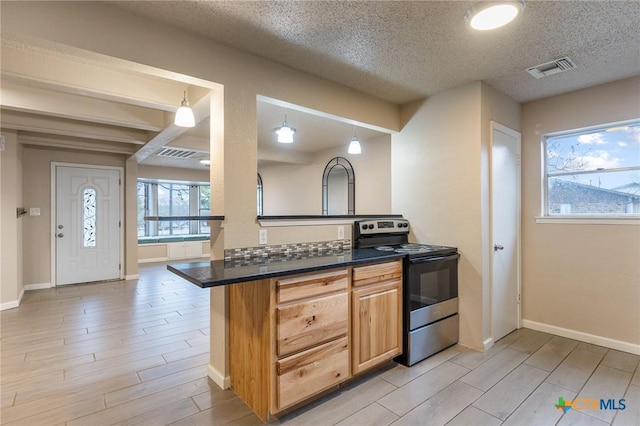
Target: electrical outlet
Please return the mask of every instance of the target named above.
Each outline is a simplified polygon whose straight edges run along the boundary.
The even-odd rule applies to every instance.
[[[338,226],[338,238],[339,240],[343,240],[345,238],[344,231],[344,226]]]
[[[265,229],[260,229],[259,232],[259,244],[262,245],[266,245],[267,243],[267,230]]]

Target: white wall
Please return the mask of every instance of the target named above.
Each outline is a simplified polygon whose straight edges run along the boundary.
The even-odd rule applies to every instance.
[[[608,345],[613,344],[624,350],[640,352],[640,226],[615,223],[604,225],[590,224],[536,223],[535,217],[541,215],[541,138],[544,134],[631,119],[640,118],[640,76],[523,104],[522,134],[523,134],[522,154],[523,160],[523,314],[525,325],[543,328],[553,332]]]
[[[281,164],[270,164],[262,166],[258,170],[263,180],[264,206],[264,215],[322,215],[322,176],[327,163],[333,158],[339,156],[346,158],[353,165],[355,178],[355,214],[387,214],[391,212],[391,150],[390,135],[378,138],[361,142],[362,154],[352,155],[347,153],[347,141],[343,147],[330,149],[317,153],[314,157],[312,164],[305,165]]]
[[[8,131],[3,131],[2,134],[5,138],[5,150],[0,152],[0,285],[0,310],[17,307],[24,291],[23,278],[23,267],[22,240],[21,236],[25,221],[31,218],[27,216],[16,217],[16,208],[25,207],[23,200],[22,180],[23,152],[22,147],[18,144],[16,132]]]

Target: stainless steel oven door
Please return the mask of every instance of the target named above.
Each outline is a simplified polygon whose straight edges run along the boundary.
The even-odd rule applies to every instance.
[[[459,254],[432,258],[420,258],[410,259],[408,275],[409,298],[408,305],[410,312],[410,320],[409,329],[412,330],[453,314],[458,311],[458,280],[457,265]]]

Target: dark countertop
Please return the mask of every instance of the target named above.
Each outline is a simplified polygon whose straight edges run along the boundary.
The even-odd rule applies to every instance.
[[[370,263],[374,263],[403,258],[404,254],[380,251],[373,249],[354,249],[350,251],[333,254],[308,254],[304,256],[272,257],[261,259],[224,261],[220,260],[172,264],[167,266],[168,270],[203,288],[225,285],[289,275]]]

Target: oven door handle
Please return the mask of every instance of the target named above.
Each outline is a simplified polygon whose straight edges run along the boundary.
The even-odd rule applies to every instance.
[[[442,261],[457,260],[460,256],[460,255],[456,253],[456,254],[448,256],[438,257],[433,257],[419,258],[411,259],[408,261],[412,264],[416,264],[429,262],[434,261]]]

